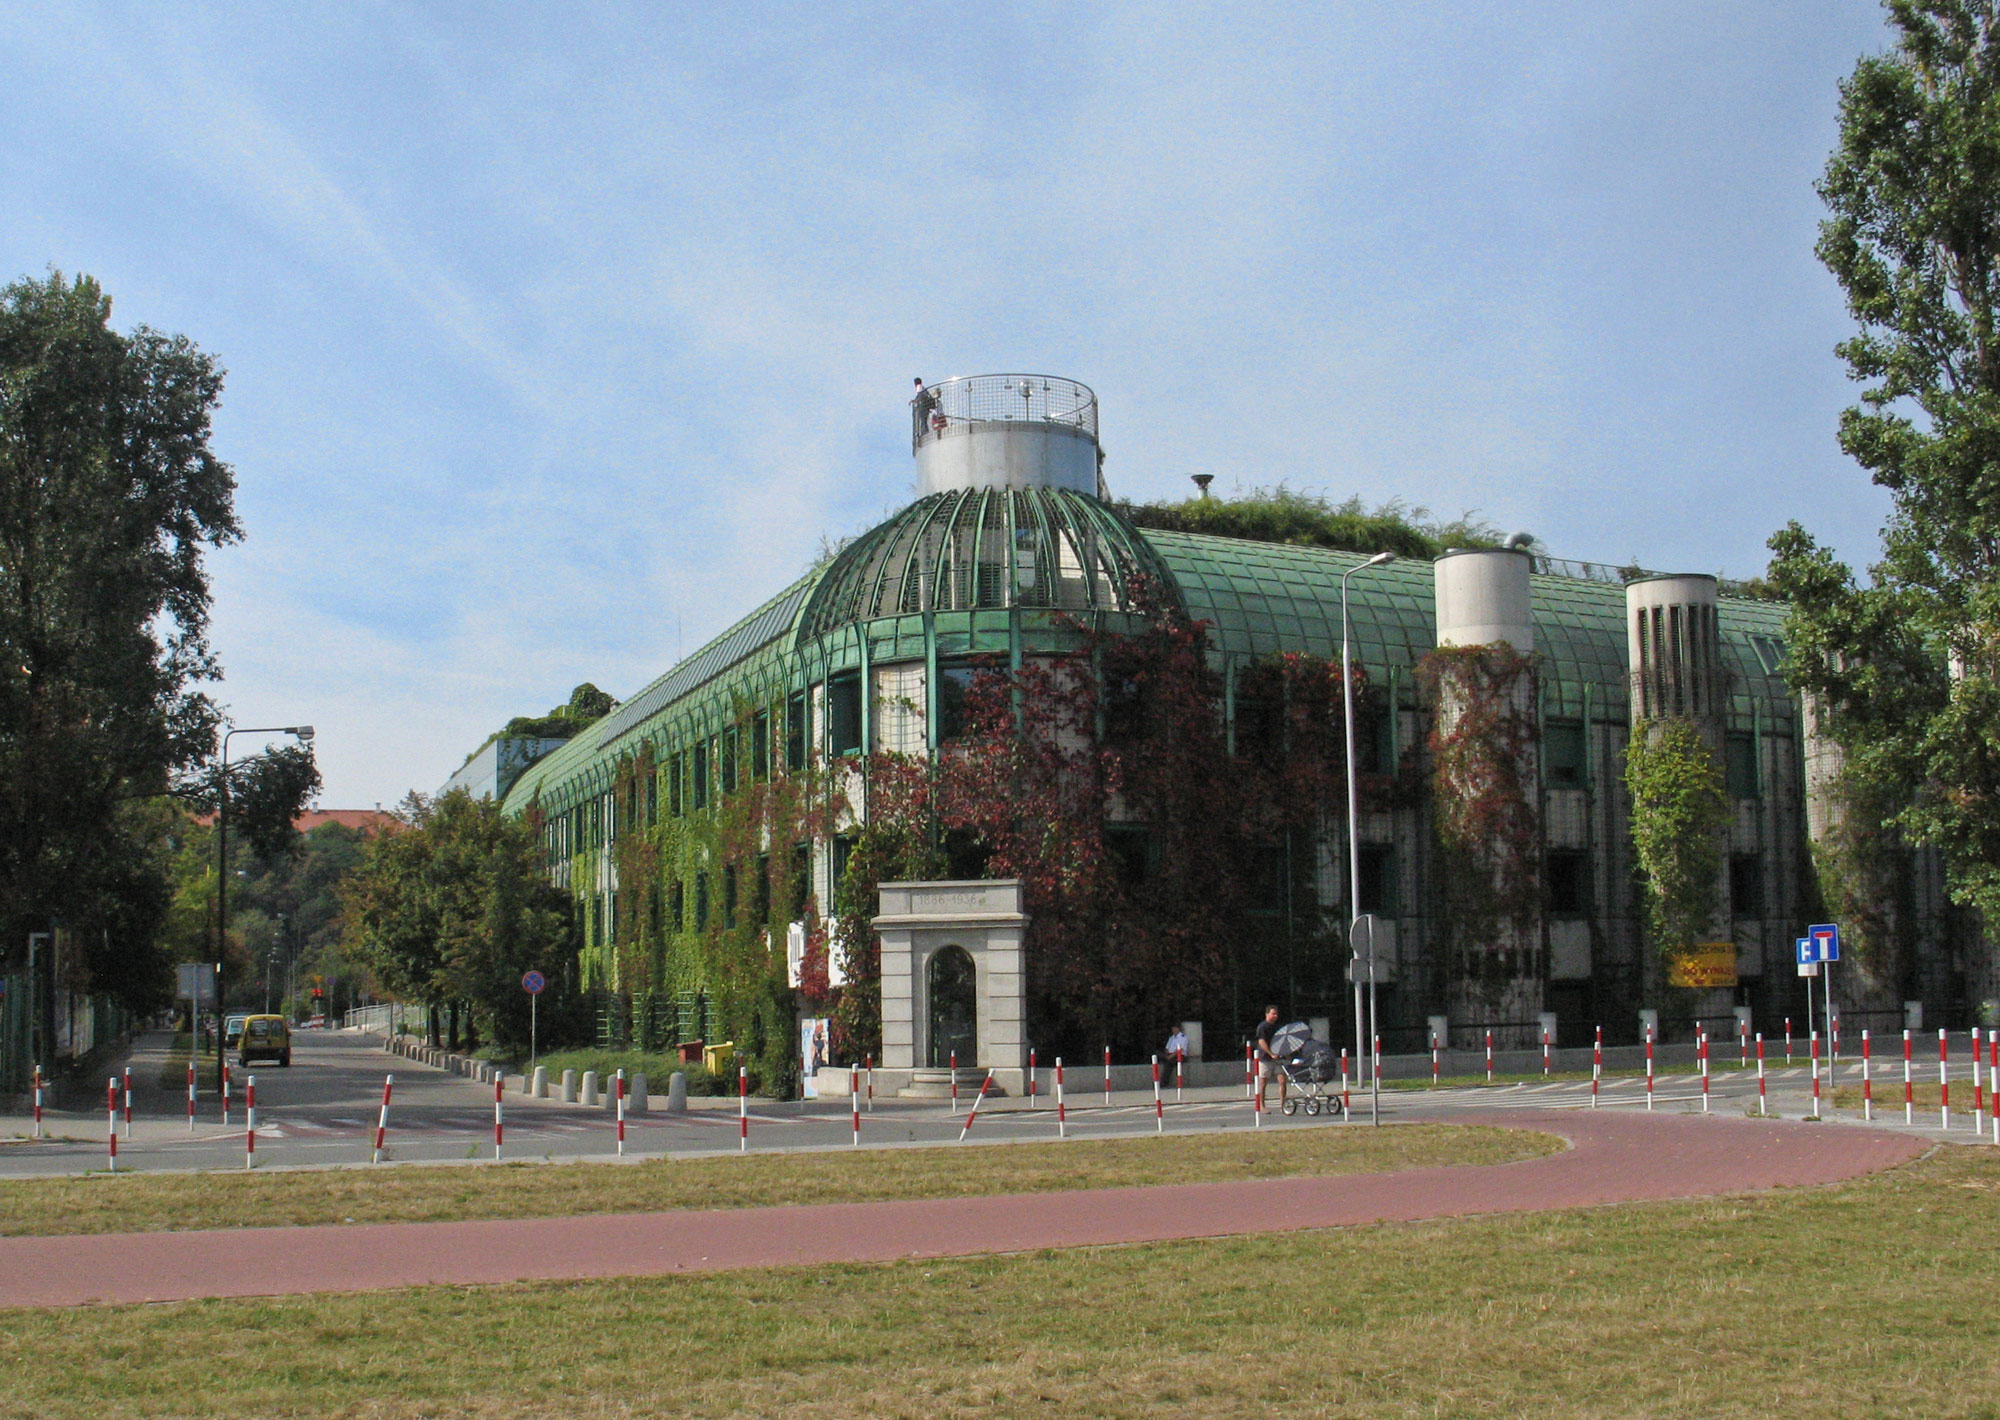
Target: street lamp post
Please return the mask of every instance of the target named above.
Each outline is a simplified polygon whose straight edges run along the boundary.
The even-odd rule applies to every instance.
[[[218,896],[216,964],[217,1059],[215,1073],[215,1088],[219,1098],[222,1090],[225,1054],[223,1023],[225,1015],[224,973],[226,934],[226,893],[227,887],[226,820],[229,788],[228,773],[229,740],[238,734],[290,735],[308,744],[314,737],[313,726],[247,728],[227,730],[222,737],[220,773],[217,798]]]
[[[1357,1071],[1371,1058],[1364,1050],[1363,1019],[1359,948],[1354,931],[1360,919],[1358,817],[1358,794],[1355,770],[1356,734],[1348,598],[1348,579],[1357,573],[1393,562],[1396,554],[1384,551],[1341,574],[1341,660],[1345,721],[1345,759],[1349,861],[1350,924],[1349,935],[1354,982],[1356,1057]],[[1373,1025],[1375,1001],[1375,943],[1371,922],[1368,957],[1368,1019]],[[1375,1081],[1373,1063],[1368,1066],[1375,1091],[1371,1096],[1371,1122],[1379,1126],[1379,1081]]]

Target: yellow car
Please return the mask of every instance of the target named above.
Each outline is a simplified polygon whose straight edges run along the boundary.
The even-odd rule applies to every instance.
[[[287,1068],[291,1065],[291,1048],[288,1023],[282,1015],[251,1015],[244,1019],[239,1047],[239,1064],[246,1067],[256,1059],[270,1059]]]

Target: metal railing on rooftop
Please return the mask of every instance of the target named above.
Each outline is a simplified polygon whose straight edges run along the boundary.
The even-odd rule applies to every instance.
[[[913,452],[926,442],[978,424],[1004,422],[1059,424],[1098,437],[1098,412],[1095,394],[1081,383],[1061,377],[1024,374],[995,374],[953,378],[926,386],[911,400]]]

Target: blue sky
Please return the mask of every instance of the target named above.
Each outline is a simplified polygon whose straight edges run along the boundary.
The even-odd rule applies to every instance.
[[[544,710],[586,678],[623,697],[799,573],[826,537],[854,533],[911,496],[905,405],[910,378],[1021,369],[1073,376],[1097,389],[1114,492],[1179,498],[1204,471],[1223,489],[1272,483],[1482,515],[1571,557],[1745,575],[1762,569],[1769,532],[1796,516],[1853,560],[1870,557],[1887,502],[1836,449],[1835,418],[1853,392],[1831,350],[1849,329],[1836,286],[1811,257],[1839,79],[1887,38],[1873,3],[1214,6],[55,5],[0,6],[0,280],[55,268],[99,277],[119,321],[188,333],[231,371],[216,444],[237,471],[247,541],[214,558],[221,698],[241,724],[315,722],[329,806],[364,805],[435,787],[505,717]]]

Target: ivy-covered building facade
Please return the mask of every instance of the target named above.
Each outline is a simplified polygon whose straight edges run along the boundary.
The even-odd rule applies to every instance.
[[[880,1050],[882,1002],[874,921],[884,881],[1018,879],[1025,913],[1025,1039],[1048,1057],[1111,1045],[1140,1060],[1181,1020],[1200,1020],[1212,1057],[1230,1054],[1267,1001],[1352,1039],[1350,917],[1375,914],[1377,1003],[1385,1050],[1424,1049],[1440,1016],[1460,1046],[1489,1029],[1525,1045],[1553,1015],[1560,1043],[1634,1041],[1649,1010],[1669,1039],[1750,1009],[1757,1029],[1806,1014],[1791,944],[1822,909],[1809,840],[1809,763],[1822,760],[1782,673],[1784,606],[1722,594],[1712,577],[1654,578],[1497,547],[1377,564],[1361,553],[1139,527],[1104,495],[1095,395],[1072,381],[1010,374],[926,386],[912,407],[919,496],[521,774],[504,803],[540,826],[551,876],[574,893],[583,921],[583,985],[600,994],[604,1032],[654,1046],[732,1039],[770,1086],[785,1083],[802,1015],[831,1015],[839,1061]],[[1664,943],[1649,913],[1627,773],[1627,742],[1668,722],[1692,725],[1716,780],[1700,943]],[[1923,855],[1910,855],[1903,949],[1835,983],[1853,1017],[1924,1003],[1931,1025],[1961,1023],[1971,945]],[[1344,587],[1353,667],[1359,880],[1350,870],[1341,660]]]

